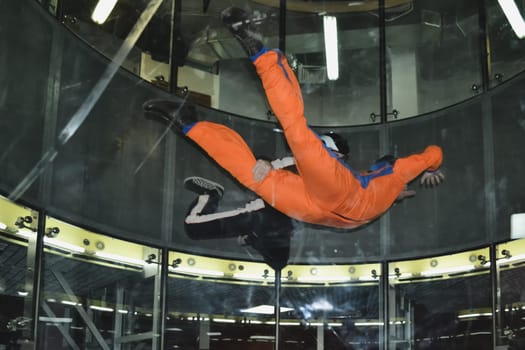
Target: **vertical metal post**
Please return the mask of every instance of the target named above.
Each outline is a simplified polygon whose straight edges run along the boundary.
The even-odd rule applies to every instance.
[[[164,349],[165,339],[166,317],[166,312],[167,308],[166,304],[167,300],[166,292],[167,294],[168,272],[168,268],[169,264],[168,257],[168,250],[165,248],[162,249],[161,268],[161,273],[160,298],[160,344],[160,349]]]
[[[317,345],[316,349],[319,350],[324,350],[324,325],[318,325],[317,328]]]
[[[33,284],[32,291],[32,314],[31,312],[32,337],[34,341],[34,348],[39,350],[38,328],[38,324],[40,300],[40,283],[42,274],[43,254],[43,248],[44,244],[43,240],[46,222],[45,217],[45,213],[42,209],[38,214],[38,224],[37,228],[36,241],[34,245],[34,257],[31,259],[33,264],[32,273]],[[28,263],[30,257],[28,255]],[[29,253],[29,246],[28,251]]]
[[[116,303],[114,312],[115,318],[114,324],[113,345],[113,350],[121,350],[121,344],[118,339],[124,335],[123,328],[123,314],[118,312],[118,308],[122,306],[124,302],[124,289],[121,285],[117,285],[116,290]]]
[[[386,34],[385,11],[385,0],[379,0],[378,6],[379,30],[379,73],[380,87],[379,85],[380,93],[380,117],[381,123],[386,123],[387,119],[387,90],[386,67]]]
[[[172,25],[170,51],[170,66],[169,89],[169,93],[173,93],[177,90],[178,76],[178,67],[175,63],[175,50],[180,49],[178,46],[180,35],[181,18],[182,4],[182,0],[172,0],[172,14],[171,12],[172,20]]]
[[[499,268],[497,264],[497,249],[495,244],[491,244],[490,249],[490,273],[491,279],[492,301],[492,336],[492,349],[496,349],[497,344],[501,334],[499,327],[501,326],[501,315],[503,311],[501,303],[501,295],[499,285]]]
[[[63,4],[65,0],[57,0],[56,6],[57,6],[55,15],[58,21],[61,22],[63,21],[64,11],[64,6]]]
[[[390,330],[389,323],[389,279],[388,273],[389,273],[387,260],[381,263],[381,268],[380,283],[379,283],[381,299],[380,302],[380,310],[382,310],[382,319],[384,324],[383,327],[382,338],[383,336],[383,344],[382,349],[387,350],[389,347],[389,334]]]
[[[483,0],[478,0],[478,11],[479,33],[480,55],[480,60],[482,79],[482,91],[488,91],[489,87],[490,77],[489,55],[490,53],[488,47],[488,39],[489,41],[487,30],[487,19],[485,1]]]
[[[274,306],[275,326],[275,345],[274,349],[279,350],[280,338],[280,300],[281,280],[282,270],[278,269],[280,270],[275,270],[275,302]]]
[[[161,313],[161,299],[162,277],[162,268],[159,263],[156,267],[156,271],[154,276],[153,311],[152,334],[152,339],[151,350],[159,350],[159,336],[162,332],[162,329],[160,327],[160,320],[162,316]]]
[[[279,23],[279,48],[282,52],[286,52],[286,0],[280,0],[280,5],[279,10],[280,8]]]

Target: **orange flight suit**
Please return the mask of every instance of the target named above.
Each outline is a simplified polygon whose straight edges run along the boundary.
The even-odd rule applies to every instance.
[[[285,170],[273,169],[263,181],[255,182],[252,171],[256,161],[252,152],[239,134],[231,129],[219,124],[203,121],[185,128],[184,133],[194,141],[220,165],[242,184],[257,194],[265,201],[283,213],[295,219],[314,224],[340,228],[355,228],[376,219],[388,209],[409,182],[426,170],[437,170],[442,162],[442,152],[440,147],[433,145],[427,147],[423,153],[397,159],[393,166],[386,164],[373,172],[360,174],[354,171],[325,147],[320,139],[308,126],[306,121],[300,87],[284,56],[278,51],[264,51],[251,58],[261,79],[269,102],[283,129],[287,141],[295,158],[298,174]]]

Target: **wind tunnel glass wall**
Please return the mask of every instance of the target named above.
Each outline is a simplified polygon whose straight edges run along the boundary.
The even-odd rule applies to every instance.
[[[393,262],[389,264],[389,323],[390,327],[389,348],[416,349],[430,348],[443,349],[459,348],[464,349],[492,349],[492,303],[489,248],[448,255],[408,261]]]
[[[445,107],[467,99],[473,96],[482,89],[482,78],[480,41],[481,35],[478,13],[479,9],[477,0],[449,1],[433,1],[422,0],[406,3],[403,9],[395,11],[390,10],[386,12],[387,69],[388,95],[387,109],[391,114],[395,110],[398,114],[392,114],[388,120],[419,115]]]
[[[384,328],[380,282],[380,277],[382,273],[380,264],[355,264],[357,265],[295,266],[283,270],[284,275],[281,296],[281,306],[288,309],[288,313],[281,315],[280,328],[283,348],[288,349],[320,348],[329,349],[343,349],[364,347],[372,349],[381,347],[383,342],[382,332]]]
[[[484,3],[486,8],[488,32],[488,39],[489,83],[491,87],[499,84],[513,77],[524,70],[525,64],[523,57],[525,53],[525,41],[517,35],[497,0],[486,0]],[[519,10],[522,16],[525,12],[525,4],[521,1],[513,1]],[[512,4],[511,0],[505,3]]]
[[[113,7],[109,7],[110,2],[103,6],[104,2],[91,1],[59,0],[61,19],[64,25],[95,50],[111,59],[115,59],[125,44],[130,50],[121,64],[123,68],[164,90],[168,90],[171,76],[170,69],[170,64],[177,64],[177,58],[170,59],[170,54],[173,11],[171,1],[160,1],[152,2],[132,1],[128,2],[116,1]],[[160,3],[159,7],[142,31],[135,36],[137,24],[141,24],[144,20],[143,16],[149,6]]]
[[[29,208],[17,205],[0,196],[0,347],[5,349],[16,344],[19,339],[26,339],[31,340],[33,336],[33,312],[35,297],[39,293],[35,290],[36,268],[35,263],[36,251],[37,229],[39,220],[38,213]]]
[[[276,302],[274,281],[275,273],[266,264],[229,260],[222,260],[170,251],[169,256],[170,267],[168,272],[166,318],[165,348],[202,349],[221,349],[248,348],[258,344],[262,346],[271,345],[275,342],[275,333],[276,321],[274,315],[274,306]]]
[[[282,269],[279,299],[281,320],[277,323],[272,311],[276,303],[275,272],[263,263],[213,258],[173,251],[167,252],[168,265],[162,266],[160,257],[166,253],[157,247],[137,244],[89,231],[50,217],[45,217],[46,226],[38,226],[38,212],[3,199],[0,203],[0,287],[0,345],[10,346],[21,341],[31,345],[35,296],[39,296],[36,329],[38,348],[50,349],[69,348],[159,348],[160,333],[164,336],[164,347],[227,349],[238,346],[245,348],[273,348],[278,324],[281,349],[302,349],[306,347],[345,349],[351,346],[381,347],[387,342],[386,348],[435,348],[490,349],[494,337],[497,345],[518,349],[523,345],[523,264],[525,260],[524,240],[516,240],[473,250],[412,260],[388,261],[388,276],[383,276],[380,264],[290,265]],[[495,299],[491,294],[494,287],[501,291]],[[37,236],[43,239],[39,250],[35,244]],[[390,282],[385,286],[378,282],[385,277]],[[167,274],[167,283],[163,289],[163,274]],[[382,335],[387,324],[388,339]],[[387,313],[382,312],[384,303],[388,306]],[[493,248],[496,261],[491,260]],[[40,270],[41,280],[35,278]]]
[[[286,17],[286,31],[285,44],[289,62],[296,72],[302,90],[305,107],[305,114],[310,124],[328,126],[336,125],[371,124],[380,122],[380,73],[378,2],[370,1],[365,4],[356,4],[351,6],[324,1],[315,4],[295,2],[288,3]],[[332,26],[328,25],[327,20],[332,21]]]
[[[262,261],[261,252],[238,245],[236,236],[223,239],[196,239],[187,235],[183,226],[184,218],[195,195],[183,187],[184,179],[190,176],[205,176],[225,186],[226,191],[220,206],[226,210],[242,207],[255,197],[217,166],[194,145],[156,121],[145,119],[141,106],[149,98],[174,98],[126,71],[117,71],[103,92],[97,83],[111,64],[58,24],[34,3],[30,2],[2,2],[2,28],[12,35],[1,39],[5,49],[0,52],[5,89],[2,101],[2,160],[5,165],[0,186],[4,193],[41,205],[58,217],[122,237],[144,240],[153,243],[166,242],[196,253]],[[407,257],[460,249],[508,238],[510,214],[522,211],[524,198],[520,197],[522,165],[514,159],[522,159],[524,150],[521,105],[522,77],[518,76],[507,84],[469,101],[427,116],[381,125],[338,128],[313,128],[320,133],[336,131],[349,140],[351,166],[358,170],[368,169],[374,160],[385,154],[401,156],[420,151],[429,143],[442,144],[445,155],[443,169],[447,175],[446,184],[436,189],[428,189],[412,184],[418,195],[396,205],[383,218],[350,233],[339,230],[296,223],[290,241],[290,261],[304,262],[316,257],[324,261],[347,262],[350,256],[353,262],[379,261],[385,257]],[[201,118],[222,123],[240,133],[257,156],[279,158],[290,154],[277,124],[234,116],[199,106],[196,113]],[[59,136],[77,112],[90,110],[84,122],[75,124],[76,132],[66,144],[60,145]],[[19,29],[9,13],[19,14],[19,20],[28,25]],[[93,92],[101,92],[101,97],[92,106],[89,102]],[[35,30],[39,36],[38,46],[31,38]]]
[[[386,31],[384,60],[380,56],[380,39],[378,2],[343,4],[331,1],[306,2],[292,1],[288,3],[285,21],[281,21],[278,4],[266,1],[236,1],[216,0],[209,2],[181,1],[176,3],[166,0],[161,2],[158,10],[123,63],[124,68],[166,90],[173,71],[177,80],[174,85],[189,87],[192,99],[203,105],[262,120],[273,119],[244,51],[220,21],[221,10],[229,6],[240,7],[255,15],[258,28],[265,37],[264,44],[271,48],[283,44],[301,83],[309,120],[312,125],[353,125],[380,122],[380,103],[386,103],[387,120],[416,116],[442,108],[469,98],[512,77],[523,70],[523,41],[515,33],[497,0],[475,1],[385,1],[385,19]],[[142,2],[118,2],[103,23],[97,23],[91,18],[96,5],[95,1],[63,1],[46,3],[52,13],[56,13],[67,27],[94,48],[108,57],[113,57],[146,5]],[[338,50],[334,50],[339,58],[339,78],[328,78],[324,17],[334,17],[337,25]],[[384,75],[386,86],[385,101],[380,101],[380,75]],[[284,41],[280,41],[280,30],[284,33]],[[522,2],[515,4],[522,12]],[[240,94],[244,97],[243,102],[236,98]],[[379,73],[381,65],[385,74]]]
[[[525,297],[524,293],[525,287],[521,284],[524,280],[525,250],[524,240],[517,240],[505,243],[497,245],[497,271],[500,289],[500,294],[497,307],[498,313],[496,318],[498,331],[496,337],[497,345],[502,346],[508,346],[509,349],[519,349],[525,347]]]
[[[160,317],[161,269],[160,258],[162,253],[159,249],[132,243],[91,232],[48,217],[46,221],[41,287],[39,304],[38,341],[43,349],[58,349],[67,344],[67,348],[131,349],[139,346],[151,349],[156,348],[159,341]]]

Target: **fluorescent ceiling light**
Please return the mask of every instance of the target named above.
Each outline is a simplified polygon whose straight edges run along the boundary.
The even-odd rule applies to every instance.
[[[448,268],[436,269],[432,269],[424,271],[421,272],[421,275],[426,276],[438,275],[454,273],[467,272],[474,269],[474,265],[467,265],[463,266],[457,266]]]
[[[361,281],[379,281],[379,278],[378,277],[368,276],[362,276],[358,277],[358,280]]]
[[[72,322],[72,318],[66,317],[50,317],[40,316],[39,319],[39,321],[45,322],[62,323],[70,323]]]
[[[114,310],[113,308],[97,306],[95,305],[90,305],[89,308],[95,310],[109,312],[113,312]]]
[[[518,254],[520,255],[512,256],[509,258],[503,258],[497,261],[498,265],[501,264],[505,264],[518,261],[525,260],[525,254]]]
[[[245,309],[241,309],[240,311],[246,313],[265,314],[269,315],[274,314],[274,306],[270,305],[262,305],[254,307]],[[280,311],[281,313],[290,311],[294,310],[293,308],[281,307],[280,306]]]
[[[75,306],[79,305],[77,306],[82,306],[82,304],[75,302],[66,300],[62,300],[61,303],[67,305]]]
[[[357,326],[382,326],[385,324],[382,322],[375,321],[372,321],[368,322],[355,322],[354,325]]]
[[[34,234],[36,233],[23,229],[16,231],[16,234],[22,236],[26,238],[30,238],[36,235]]]
[[[117,0],[99,0],[92,14],[91,18],[95,23],[102,24],[106,21],[109,15],[113,9],[116,4]]]
[[[47,244],[70,251],[81,253],[85,253],[85,248],[76,245],[61,241],[55,238],[51,238],[46,236],[45,238],[44,236],[44,242]]]
[[[402,273],[398,275],[395,274],[389,275],[389,279],[400,279],[412,277],[412,274],[410,273]]]
[[[341,322],[329,322],[325,325],[332,327],[339,327],[343,325]],[[312,322],[307,324],[309,325],[307,326],[313,326],[311,327],[318,326],[323,326],[326,324],[323,322]]]
[[[466,318],[481,317],[485,317],[492,316],[492,313],[488,312],[489,313],[474,313],[458,315],[458,318],[461,319]]]
[[[299,322],[290,322],[284,321],[286,322],[279,322],[279,325],[282,326],[298,326],[302,324]],[[275,321],[268,321],[264,323],[266,324],[269,325],[275,325]]]
[[[249,337],[249,339],[260,340],[275,340],[275,336],[259,335],[253,335]]]
[[[222,277],[224,276],[224,272],[220,271],[204,269],[189,267],[178,267],[174,269],[172,267],[171,269],[172,271],[179,272],[194,274],[201,275],[205,275],[218,277]]]
[[[300,282],[328,282],[326,283],[333,282],[341,282],[350,281],[351,279],[350,277],[346,276],[306,276],[302,277],[299,277],[296,279]]]
[[[515,33],[517,37],[521,39],[525,37],[525,22],[514,0],[498,0],[498,2],[509,22]]]
[[[117,262],[124,263],[132,265],[141,266],[141,267],[145,265],[145,261],[133,258],[117,255],[114,254],[99,251],[95,252],[96,257],[97,256],[104,259],[111,260]]]
[[[274,276],[270,276],[264,277],[265,276],[258,274],[240,273],[236,273],[232,276],[235,278],[245,280],[250,280],[263,281],[269,279]]]
[[[261,324],[264,322],[257,320],[244,320],[240,323],[256,324]]]
[[[222,323],[234,323],[237,321],[233,319],[214,318],[212,320],[213,322]]]
[[[326,324],[329,326],[332,327],[340,327],[344,325],[340,322],[330,322]]]
[[[324,32],[325,50],[327,71],[327,75],[329,80],[337,80],[339,76],[338,48],[338,40],[337,25],[337,21],[335,16],[328,16],[324,15],[323,18]]]

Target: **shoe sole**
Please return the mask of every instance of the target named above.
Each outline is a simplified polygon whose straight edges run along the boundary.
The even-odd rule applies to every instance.
[[[212,191],[217,191],[220,196],[222,197],[224,191],[224,187],[219,184],[204,178],[194,176],[196,177],[189,177],[184,180],[184,187],[189,190],[198,194],[208,194]]]

